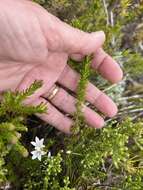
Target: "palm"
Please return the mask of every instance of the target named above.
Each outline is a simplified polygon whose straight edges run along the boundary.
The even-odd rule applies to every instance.
[[[9,89],[14,90],[15,90],[24,76],[30,73],[31,77],[33,72],[33,77],[39,77],[43,76],[43,72],[44,73],[47,90],[50,89],[57,80],[58,79],[66,64],[67,60],[67,55],[65,54],[53,53],[48,56],[45,66],[44,64],[29,64],[25,63],[22,61],[12,61],[4,59],[1,61],[0,62],[0,90],[1,92]],[[46,77],[45,74],[45,70],[46,72]],[[57,64],[54,63],[58,63],[58,67]],[[32,69],[32,73],[31,71]]]
[[[15,61],[29,63],[42,63],[47,61],[47,58],[50,50],[49,50],[48,46],[52,47],[57,42],[53,40],[53,39],[55,35],[59,35],[53,31],[52,26],[54,29],[54,27],[53,23],[51,28],[48,24],[48,28],[46,28],[46,34],[45,32],[45,28],[43,28],[47,26],[46,20],[47,22],[47,19],[41,19],[44,17],[44,13],[43,9],[39,6],[36,5],[31,2],[22,0],[23,1],[15,0],[8,0],[0,2],[1,7],[0,20],[1,25],[0,30],[0,40],[1,44],[0,49],[0,58],[5,60],[6,61]],[[10,12],[8,6],[10,6],[11,10]],[[52,39],[54,43],[52,45],[51,43]],[[51,16],[50,14],[49,17]],[[52,23],[52,18],[51,21]]]
[[[3,68],[8,75],[4,75],[3,82],[4,86],[1,86],[1,90],[4,90],[8,88],[15,88],[21,80],[26,73],[32,68],[37,67],[37,64],[47,64],[47,73],[49,70],[51,74],[48,80],[51,80],[50,84],[54,83],[65,66],[67,59],[66,55],[62,53],[56,54],[58,53],[52,53],[52,48],[59,48],[54,46],[56,45],[56,41],[52,41],[56,35],[54,30],[49,26],[47,29],[48,35],[44,32],[45,28],[43,26],[47,26],[47,23],[43,23],[44,20],[41,21],[42,17],[44,17],[44,12],[41,7],[26,1],[21,2],[17,0],[16,2],[11,0],[6,0],[6,2],[0,2],[1,8],[1,15],[0,20],[1,24],[0,31],[0,40],[1,44],[0,49],[0,60],[1,68]],[[49,15],[51,23],[53,18],[53,23],[57,22],[55,18]],[[8,6],[11,6],[12,11],[9,12]],[[15,75],[15,71],[17,71],[16,77]],[[23,2],[26,4],[23,7]],[[9,63],[9,66],[5,65]],[[58,62],[58,67],[56,66]]]

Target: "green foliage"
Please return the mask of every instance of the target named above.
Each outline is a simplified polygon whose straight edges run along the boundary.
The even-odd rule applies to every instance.
[[[113,122],[107,126],[109,127],[102,130],[86,129],[82,131],[80,138],[77,139],[77,142],[71,140],[67,147],[71,152],[67,157],[67,173],[70,177],[71,182],[79,189],[84,185],[93,187],[93,185],[96,187],[104,185],[108,187],[109,186],[120,189],[128,189],[124,187],[128,187],[132,186],[132,184],[137,182],[136,186],[141,185],[140,190],[143,185],[141,179],[143,176],[143,169],[142,165],[143,161],[142,155],[143,145],[143,123],[140,122],[133,124],[129,118],[120,124]]]
[[[32,160],[31,158],[27,158],[25,159],[21,157],[14,159],[10,160],[13,165],[12,167],[16,165],[19,169],[19,173],[21,173],[21,176],[17,175],[15,177],[15,184],[14,188],[21,188],[27,190],[31,190],[35,189],[40,190],[48,190],[46,189],[53,190],[58,190],[56,189],[63,190],[76,190],[73,188],[69,188],[70,183],[68,177],[62,175],[62,158],[61,153],[59,153],[56,155],[49,158],[46,154],[43,158],[41,162],[40,162],[37,160]]]
[[[59,154],[55,157],[50,159],[48,164],[47,162],[44,163],[45,167],[46,175],[45,173],[44,184],[43,189],[45,189],[45,190],[50,188],[57,189],[59,186],[59,184],[55,182],[55,176],[57,176],[61,171],[61,163],[62,159],[60,154]],[[52,178],[50,181],[50,177]]]
[[[28,159],[29,146],[29,142],[24,142],[26,141],[21,137],[25,135],[23,134],[28,131],[28,126],[26,125],[27,117],[30,115],[39,113],[43,113],[47,110],[46,105],[42,104],[35,106],[28,106],[24,105],[24,101],[43,85],[41,81],[35,81],[29,88],[24,91],[20,92],[14,92],[8,91],[3,95],[3,99],[0,104],[0,150],[1,154],[0,157],[0,186],[5,187],[9,183],[14,183],[13,188],[19,188],[31,190],[35,189],[44,190],[48,189],[55,190],[59,189],[62,190],[75,190],[68,187],[70,183],[68,177],[64,177],[62,184],[59,180],[59,175],[61,175],[62,167],[62,158],[60,152],[55,156],[48,158],[46,155],[43,159],[41,164],[39,161],[34,161],[29,157]],[[52,139],[46,146],[47,148],[53,144]],[[21,175],[23,176],[21,179]],[[15,170],[18,169],[18,171]]]
[[[12,189],[39,190],[136,190],[143,190],[143,121],[139,119],[138,115],[143,113],[137,114],[139,110],[143,110],[142,94],[143,90],[142,84],[133,80],[143,73],[142,60],[142,51],[139,44],[142,40],[142,28],[140,25],[143,8],[143,4],[127,0],[116,1],[110,0],[102,0],[98,1],[94,0],[87,1],[83,0],[77,0],[73,1],[67,0],[34,0],[65,21],[80,29],[90,32],[98,30],[104,30],[106,34],[107,38],[104,48],[118,61],[124,70],[126,77],[121,84],[109,86],[110,84],[106,82],[90,70],[91,57],[86,57],[80,65],[73,61],[69,61],[72,67],[79,71],[81,75],[77,91],[77,110],[73,118],[74,122],[73,131],[75,134],[68,137],[58,133],[53,129],[34,118],[37,128],[33,128],[33,123],[28,121],[34,120],[32,114],[45,112],[46,107],[42,103],[36,107],[23,105],[24,100],[33,94],[42,85],[42,81],[35,81],[28,89],[23,92],[6,92],[0,106],[0,188],[4,189],[8,182]],[[89,128],[84,122],[82,110],[82,106],[85,102],[85,91],[89,77],[95,85],[109,94],[117,103],[119,107],[119,115],[113,120],[107,120],[105,129],[97,129]],[[39,135],[45,138],[46,149],[51,151],[52,155],[50,158],[47,154],[43,156],[42,161],[32,160],[28,154],[31,150],[30,142],[34,137]],[[126,118],[125,114],[129,115],[131,113],[131,118]]]
[[[131,76],[137,76],[142,74],[143,73],[143,69],[142,65],[143,61],[143,57],[142,57],[141,53],[138,53],[132,52],[128,50],[126,52],[125,50],[122,54],[122,58],[123,57],[125,63],[124,68],[125,66],[126,73],[130,73]]]
[[[81,77],[77,88],[77,96],[76,111],[74,115],[74,124],[72,132],[76,134],[80,132],[81,128],[84,127],[85,124],[83,115],[82,111],[85,101],[85,91],[88,83],[88,79],[90,75],[91,59],[92,56],[87,56],[82,63],[82,68],[80,69],[80,73]]]
[[[70,182],[69,181],[68,177],[65,177],[63,180],[61,177],[62,185],[59,179],[62,170],[62,166],[61,161],[62,163],[62,158],[60,153],[59,153],[55,156],[53,156],[49,158],[47,157],[43,158],[42,163],[36,163],[39,161],[31,161],[35,163],[32,166],[32,168],[29,167],[26,173],[26,178],[27,180],[25,184],[24,185],[24,189],[32,190],[35,189],[39,189],[48,190],[46,189],[54,190],[58,190],[56,189],[63,190],[75,190],[68,187]],[[27,162],[26,160],[25,163]],[[24,168],[27,169],[26,167]],[[25,166],[27,165],[23,165]]]
[[[0,172],[1,170],[0,177],[0,183],[7,181],[8,170],[7,167],[8,166],[5,160],[9,157],[11,151],[15,152],[19,152],[22,156],[26,157],[28,156],[28,152],[26,148],[24,146],[21,141],[21,137],[23,133],[28,131],[28,129],[26,125],[25,124],[26,118],[29,114],[40,113],[44,112],[46,108],[43,104],[41,104],[37,106],[25,106],[23,103],[24,100],[34,93],[37,89],[41,87],[41,82],[37,82],[35,81],[26,91],[20,92],[14,92],[8,91],[4,93],[3,98],[3,99],[0,104],[0,156]]]

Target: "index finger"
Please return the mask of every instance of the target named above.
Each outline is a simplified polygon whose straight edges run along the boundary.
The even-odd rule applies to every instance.
[[[113,83],[117,83],[118,82],[123,78],[123,74],[122,70],[117,62],[108,54],[101,48],[99,49],[98,49],[94,55],[93,62],[92,60],[92,65],[91,65],[93,69],[97,70],[101,75],[104,78]]]

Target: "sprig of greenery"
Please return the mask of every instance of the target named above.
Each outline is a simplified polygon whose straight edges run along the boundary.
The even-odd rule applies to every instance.
[[[30,96],[42,86],[42,81],[34,81],[34,83],[27,89],[25,91],[19,92],[6,91],[3,95],[3,99],[1,103],[0,104],[0,116],[3,117],[5,116],[6,118],[10,115],[11,117],[11,114],[16,115],[31,115],[35,113],[43,113],[46,109],[46,105],[42,103],[40,105],[36,106],[25,106],[24,104],[24,100],[25,100]]]
[[[42,83],[38,81],[35,81],[29,88],[22,92],[16,92],[8,91],[4,93],[2,102],[0,104],[0,153],[1,151],[0,158],[0,172],[1,170],[0,178],[0,182],[2,182],[6,181],[6,177],[7,165],[5,161],[12,150],[12,152],[19,152],[22,156],[26,157],[28,156],[28,152],[27,150],[21,142],[21,138],[23,133],[28,131],[28,127],[25,124],[26,118],[28,115],[45,112],[46,108],[45,105],[41,104],[37,106],[27,106],[23,104],[23,101],[31,95],[37,90],[41,87]]]
[[[92,56],[86,56],[84,60],[81,64],[82,64],[82,66],[80,70],[80,75],[81,75],[77,89],[77,98],[76,107],[76,111],[74,115],[74,124],[72,130],[72,131],[74,134],[78,134],[82,128],[85,124],[82,109],[83,111],[83,107],[85,103],[85,99],[86,93],[85,95],[87,84],[88,84],[88,80],[90,75],[91,65]]]

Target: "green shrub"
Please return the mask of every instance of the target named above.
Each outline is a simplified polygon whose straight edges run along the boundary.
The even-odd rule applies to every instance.
[[[41,113],[45,111],[46,107],[42,104],[35,107],[31,106],[23,106],[22,101],[43,85],[40,81],[36,81],[24,92],[6,92],[0,106],[0,187],[3,189],[9,186],[13,189],[42,190],[135,190],[143,190],[143,122],[140,118],[143,108],[142,94],[143,88],[138,79],[139,75],[143,73],[142,60],[142,52],[138,44],[142,41],[142,29],[140,26],[143,8],[143,4],[127,0],[116,1],[110,0],[89,0],[91,1],[79,0],[72,1],[68,0],[48,0],[35,0],[63,20],[81,29],[91,32],[97,30],[104,30],[107,37],[106,43],[104,48],[118,61],[124,70],[125,74],[125,79],[119,85],[111,85],[99,77],[96,72],[90,71],[90,57],[86,57],[81,64],[76,64],[74,61],[70,60],[69,64],[81,73],[81,79],[79,82],[77,97],[77,110],[74,117],[73,135],[67,137],[63,134],[59,134],[54,128],[45,124],[32,115],[36,113]],[[85,90],[88,78],[98,87],[103,90],[116,101],[119,107],[119,113],[115,119],[111,120],[106,120],[106,127],[102,129],[96,129],[90,128],[85,124],[81,110],[82,104],[85,103]],[[47,154],[43,156],[41,161],[31,159],[31,155],[28,155],[32,149],[30,143],[37,135],[44,138],[45,149]],[[48,156],[49,150],[53,156]],[[135,29],[130,32],[130,28]]]

